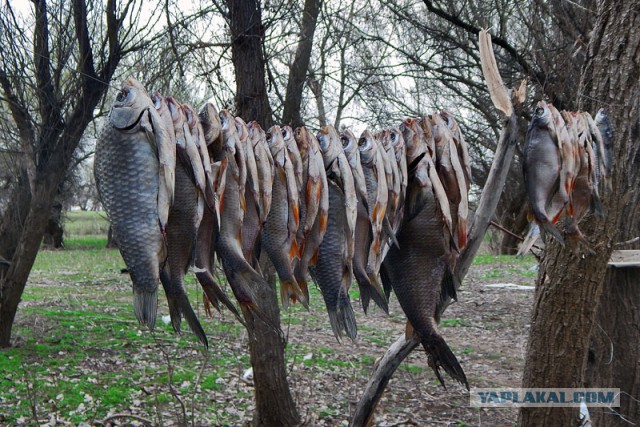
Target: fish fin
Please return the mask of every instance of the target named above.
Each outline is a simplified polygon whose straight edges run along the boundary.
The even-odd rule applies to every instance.
[[[310,265],[316,265],[318,260],[319,254],[319,249],[320,248],[316,249],[314,253],[309,262]]]
[[[301,260],[301,256],[296,239],[295,237],[294,237],[291,244],[289,252],[289,260],[292,261],[295,259]]]
[[[297,280],[299,287],[305,297],[306,301],[309,301],[309,293],[308,284],[305,278],[301,280]]]
[[[294,302],[300,301],[303,306],[308,309],[308,300],[305,294],[301,289],[297,282],[293,279],[291,280],[285,280],[280,282],[280,289],[281,301],[284,308],[288,308],[290,300]]]
[[[177,334],[181,333],[180,327],[183,316],[196,336],[203,345],[208,349],[208,341],[205,333],[185,293],[177,295],[171,295],[167,294],[167,298],[172,325]]]
[[[469,385],[465,374],[456,357],[451,350],[442,336],[436,333],[432,333],[429,337],[422,337],[422,344],[428,356],[428,363],[436,375],[442,386],[446,389],[444,382],[440,374],[440,367],[454,379],[462,384],[469,390]]]
[[[369,274],[369,281],[373,292],[370,292],[370,296],[379,308],[380,308],[387,314],[389,314],[388,300],[385,294],[383,287],[376,275]]]
[[[459,281],[448,264],[446,264],[444,268],[445,269],[443,278],[441,283],[439,299],[436,306],[436,317],[438,320],[442,313],[452,300],[457,301],[457,290],[461,286]],[[443,258],[442,262],[446,262]]]
[[[347,291],[341,288],[338,300],[337,315],[338,324],[342,331],[344,331],[345,335],[355,342],[357,335],[357,325],[354,312]]]
[[[383,229],[387,235],[391,240],[392,243],[400,250],[400,246],[394,231],[389,221],[388,217],[385,217],[382,224],[383,228]]]
[[[319,229],[321,234],[324,235],[328,227],[328,212],[324,212],[320,211],[319,214]]]
[[[528,233],[515,256],[519,258],[527,254],[536,242],[540,235],[540,228],[536,222],[532,221],[530,224],[530,227]]]
[[[392,286],[391,281],[384,262],[383,262],[380,268],[380,277],[382,281],[384,292],[387,299],[388,301],[392,290]]]
[[[150,292],[138,289],[134,287],[133,301],[134,313],[139,323],[147,326],[150,330],[154,329],[157,313],[157,306],[158,302],[157,297],[157,288]]]
[[[544,243],[546,243],[546,234],[548,233],[554,238],[564,247],[564,240],[561,234],[557,228],[547,220],[548,221],[538,221],[540,228],[540,234]]]
[[[225,305],[240,322],[240,323],[244,324],[244,320],[237,309],[228,297],[217,284],[211,273],[207,270],[206,270],[196,272],[196,277],[209,301],[213,304],[216,309],[220,312],[220,302]]]
[[[406,340],[410,340],[414,337],[417,336],[417,333],[411,322],[407,320],[405,327],[405,336]]]

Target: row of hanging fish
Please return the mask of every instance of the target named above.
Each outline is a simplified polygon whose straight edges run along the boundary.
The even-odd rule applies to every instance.
[[[612,142],[613,134],[609,119],[602,109],[596,115],[595,119],[587,112],[577,112],[559,111],[551,104],[540,101],[537,105],[528,130],[524,148],[524,182],[531,210],[529,217],[531,223],[529,231],[519,250],[518,255],[526,254],[541,235],[544,241],[547,233],[564,245],[564,238],[555,225],[564,216],[566,236],[571,246],[576,252],[580,250],[592,252],[577,224],[589,211],[602,217],[606,214],[602,207],[600,196],[601,191],[611,192],[612,154]]]
[[[357,325],[348,292],[354,277],[359,287],[362,306],[366,313],[371,301],[388,313],[388,299],[393,289],[408,319],[407,333],[417,333],[440,381],[439,367],[468,387],[464,371],[436,328],[446,300],[456,297],[457,284],[453,273],[458,255],[467,243],[468,199],[471,171],[466,143],[454,118],[446,112],[408,120],[396,127],[373,133],[366,130],[357,138],[349,129],[339,132],[329,124],[315,135],[304,127],[273,126],[265,131],[255,122],[247,123],[207,102],[197,114],[191,107],[159,94],[150,95],[132,77],[123,83],[96,148],[95,173],[97,186],[133,282],[135,316],[152,329],[156,318],[158,280],[163,284],[174,329],[179,332],[182,317],[206,346],[208,340],[187,298],[182,280],[191,265],[208,299],[219,309],[222,303],[242,321],[242,316],[213,277],[215,253],[221,262],[227,280],[242,312],[260,315],[254,289],[267,285],[261,269],[266,254],[279,276],[281,302],[284,307],[295,301],[309,307],[308,274],[321,290],[334,334],[356,339]]]

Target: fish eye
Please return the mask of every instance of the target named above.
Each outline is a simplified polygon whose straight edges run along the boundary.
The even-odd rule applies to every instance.
[[[544,113],[544,109],[541,107],[537,107],[535,110],[535,114],[538,115],[542,115]]]
[[[358,141],[358,146],[360,147],[364,147],[366,145],[367,141],[365,137],[361,137]]]
[[[126,98],[128,94],[128,91],[123,89],[123,90],[120,91],[116,97],[116,101],[121,102],[123,102]]]
[[[341,141],[344,149],[348,148],[350,146],[350,142],[349,138],[345,137],[346,136],[341,136]]]

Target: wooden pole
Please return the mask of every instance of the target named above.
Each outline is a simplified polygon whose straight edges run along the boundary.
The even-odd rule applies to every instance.
[[[502,192],[518,140],[518,116],[526,95],[526,82],[523,81],[518,90],[513,91],[510,97],[511,104],[509,109],[510,113],[503,121],[499,140],[492,165],[477,208],[469,229],[468,245],[461,255],[456,266],[455,274],[461,283],[467,272],[489,226]],[[403,333],[391,346],[374,370],[361,398],[356,407],[350,426],[358,427],[371,425],[375,409],[391,377],[400,364],[421,341],[415,337],[407,339]],[[495,63],[488,33],[483,30],[479,35],[481,42],[481,57],[483,64],[483,72],[496,107],[501,111],[505,111],[504,94],[507,88],[500,87],[501,81],[497,69],[491,65]],[[504,92],[494,96],[495,91]],[[499,99],[500,106],[494,99]],[[485,50],[488,43],[489,51]]]

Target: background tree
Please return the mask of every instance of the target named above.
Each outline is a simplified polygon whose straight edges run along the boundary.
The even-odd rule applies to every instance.
[[[29,11],[15,11],[10,2],[0,5],[0,85],[2,92],[3,111],[11,112],[7,123],[16,129],[14,149],[9,155],[16,166],[13,182],[10,187],[7,206],[0,219],[0,255],[12,263],[0,280],[0,347],[10,346],[11,331],[17,308],[43,237],[56,195],[73,161],[73,156],[85,130],[94,117],[94,111],[107,90],[120,60],[130,51],[140,48],[139,42],[148,28],[142,25],[139,32],[123,31],[123,26],[140,17],[141,6],[133,0],[122,3],[110,0],[105,3],[81,0],[48,2],[41,0],[32,2]]]
[[[605,275],[615,239],[619,236],[636,236],[638,231],[637,220],[624,215],[637,210],[637,190],[640,176],[634,166],[640,145],[640,66],[640,52],[638,48],[638,29],[640,25],[640,10],[635,3],[604,0],[598,4],[597,18],[580,87],[582,107],[588,111],[604,105],[611,119],[614,131],[614,154],[613,193],[604,196],[604,206],[608,214],[607,218],[588,217],[580,226],[596,254],[591,256],[578,256],[554,242],[547,245],[538,276],[523,382],[524,387],[584,387],[590,339],[594,332],[598,303],[603,290]],[[520,425],[525,426],[570,425],[578,419],[577,408],[523,408],[520,413]]]

